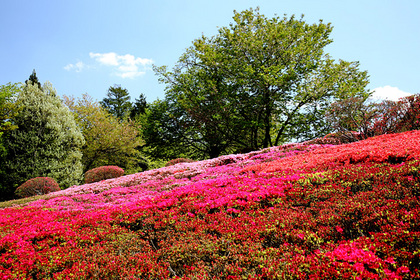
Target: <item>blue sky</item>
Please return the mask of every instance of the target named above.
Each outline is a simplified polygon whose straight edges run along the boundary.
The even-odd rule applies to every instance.
[[[367,70],[370,76],[369,89],[376,90],[378,95],[392,99],[404,95],[420,93],[420,16],[420,1],[416,0],[350,0],[287,0],[214,0],[210,1],[192,0],[122,0],[118,1],[98,0],[64,0],[56,1],[2,0],[0,22],[0,84],[11,82],[24,82],[35,68],[40,82],[50,81],[60,95],[71,95],[79,97],[86,92],[99,101],[105,97],[109,87],[117,83],[130,92],[132,102],[141,93],[145,94],[148,102],[164,98],[164,85],[160,84],[152,69],[152,65],[173,67],[186,48],[190,47],[193,41],[203,34],[207,36],[215,35],[219,27],[227,26],[232,22],[233,10],[241,11],[250,8],[260,7],[260,12],[267,17],[304,14],[306,23],[317,23],[320,18],[325,22],[331,22],[334,28],[331,37],[335,41],[325,49],[335,59],[360,62],[362,70]]]

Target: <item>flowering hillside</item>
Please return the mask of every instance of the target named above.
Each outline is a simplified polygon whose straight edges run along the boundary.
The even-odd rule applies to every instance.
[[[200,162],[183,163],[145,172],[70,188],[47,195],[45,199],[32,202],[23,207],[13,207],[0,210],[0,279],[278,279],[420,279],[420,130],[405,133],[379,136],[355,143],[335,146],[327,145],[291,144],[246,154],[225,156]]]

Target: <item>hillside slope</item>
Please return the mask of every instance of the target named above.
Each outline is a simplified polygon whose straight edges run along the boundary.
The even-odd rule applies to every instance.
[[[276,279],[420,279],[420,130],[405,133],[379,136],[358,142],[339,146],[291,144],[246,154],[225,156],[215,159],[192,163],[182,163],[172,166],[71,188],[50,194],[44,199],[33,202],[23,207],[0,209],[0,279]]]

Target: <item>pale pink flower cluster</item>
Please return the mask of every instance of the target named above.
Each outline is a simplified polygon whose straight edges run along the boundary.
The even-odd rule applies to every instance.
[[[137,204],[152,200],[156,195],[180,188],[179,191],[191,192],[200,187],[200,182],[216,179],[218,184],[241,172],[244,167],[258,164],[292,156],[322,147],[321,145],[288,144],[283,146],[269,148],[255,152],[222,156],[218,158],[189,163],[180,163],[170,166],[102,181],[78,186],[73,186],[67,189],[49,194],[46,199],[40,200],[30,203],[30,206],[63,210],[79,210]],[[262,197],[267,190],[263,188],[251,195]],[[224,201],[229,201],[229,193],[224,193]],[[231,194],[240,195],[237,189],[232,189]],[[213,202],[213,204],[224,204],[222,201]],[[269,192],[278,191],[275,187]],[[217,193],[219,200],[221,194]],[[248,198],[249,190],[246,191]],[[228,191],[227,187],[224,192]]]

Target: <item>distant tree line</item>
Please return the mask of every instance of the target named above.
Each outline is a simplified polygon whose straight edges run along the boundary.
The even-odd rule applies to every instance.
[[[396,102],[369,103],[368,98],[371,93],[366,87],[369,81],[367,72],[359,70],[359,62],[334,61],[324,50],[332,42],[330,35],[332,26],[321,21],[315,24],[307,24],[303,18],[297,19],[293,16],[266,18],[256,8],[234,13],[233,22],[227,27],[220,28],[215,36],[196,39],[170,71],[166,66],[153,68],[160,81],[166,85],[165,98],[148,103],[143,93],[131,103],[129,92],[120,85],[110,86],[105,98],[98,102],[86,94],[79,98],[68,96],[59,97],[50,83],[40,85],[35,70],[23,84],[8,84],[0,86],[0,200],[12,199],[17,187],[33,177],[52,177],[62,189],[82,182],[83,174],[94,168],[107,165],[120,166],[128,174],[162,166],[168,161],[181,158],[199,160],[227,154],[256,150],[289,142],[306,141],[334,133],[346,141],[355,141],[380,134],[419,129],[420,96],[416,94]]]

